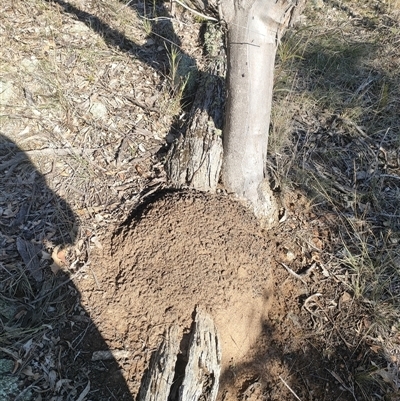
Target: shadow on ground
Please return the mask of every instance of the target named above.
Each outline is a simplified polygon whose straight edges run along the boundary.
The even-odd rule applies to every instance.
[[[95,15],[82,10],[68,2],[63,0],[45,0],[60,6],[63,12],[80,21],[100,36],[109,47],[115,48],[136,58],[148,65],[165,77],[170,88],[171,98],[179,97],[182,110],[189,111],[194,102],[197,88],[210,77],[223,81],[221,76],[215,76],[206,71],[200,70],[195,59],[183,51],[181,40],[175,32],[170,12],[163,1],[156,1],[152,3],[140,2],[130,2],[123,6],[132,8],[148,27],[148,44],[141,46],[128,38],[121,32],[113,28],[99,17]],[[212,102],[199,101],[195,104],[201,111],[205,111],[215,124],[215,128],[222,130],[223,122],[223,103],[217,106]],[[185,125],[186,119],[181,120],[181,116],[173,122],[167,137],[176,138],[185,133]],[[168,145],[160,150],[157,155],[161,158],[165,155]],[[199,31],[199,37],[203,37],[206,30],[205,22]],[[214,48],[223,47],[220,42],[217,47],[213,44]]]
[[[284,400],[333,401],[367,400],[370,394],[382,394],[378,382],[373,379],[373,370],[369,363],[371,352],[358,335],[353,336],[334,321],[335,313],[325,314],[322,309],[316,310],[314,315],[305,315],[303,306],[306,296],[295,297],[286,316],[279,316],[281,321],[274,319],[274,313],[272,309],[270,318],[261,322],[261,332],[244,363],[233,364],[221,374],[219,399],[227,401],[244,400],[258,400],[279,401]],[[365,308],[359,304],[353,304],[346,312],[359,314],[359,323],[368,316]],[[340,323],[351,326],[353,322],[344,320]],[[274,297],[289,295],[277,292]]]
[[[0,398],[4,400],[30,400],[39,395],[45,400],[76,400],[85,391],[97,399],[133,400],[120,371],[120,366],[110,353],[100,354],[98,360],[92,360],[97,351],[108,351],[107,346],[88,313],[80,304],[80,295],[72,280],[72,272],[60,271],[52,273],[59,268],[53,264],[50,255],[55,246],[60,250],[58,263],[62,263],[62,248],[73,244],[79,229],[79,221],[67,203],[48,187],[46,181],[52,178],[51,171],[45,177],[35,168],[28,155],[4,135],[0,135],[0,343],[0,367],[2,374],[0,381]]]
[[[1,296],[2,343],[1,359],[12,362],[2,378],[8,378],[7,400],[29,400],[40,391],[43,399],[75,400],[86,395],[97,400],[134,400],[122,375],[125,355],[117,362],[89,314],[80,303],[80,294],[72,282],[70,273],[53,273],[50,268],[51,261],[46,254],[59,245],[65,246],[74,244],[79,222],[67,203],[49,189],[46,180],[51,179],[51,171],[45,176],[38,172],[26,153],[5,136],[1,136],[0,146],[1,192]],[[247,363],[233,365],[223,373],[221,383],[221,399],[250,399],[291,400],[293,394],[288,390],[287,385],[300,396],[310,400],[349,400],[357,390],[352,388],[352,379],[364,362],[364,355],[360,349],[350,350],[343,340],[332,341],[329,351],[312,337],[307,341],[301,341],[292,336],[296,330],[303,339],[302,327],[312,323],[311,319],[295,320],[300,313],[302,301],[300,296],[290,299],[291,305],[286,309],[292,311],[291,321],[287,319],[280,321],[272,315],[269,321],[261,322],[262,329]],[[349,389],[337,385],[337,376]],[[276,288],[275,298],[281,295]],[[292,324],[300,327],[287,329]],[[17,243],[24,243],[26,247],[22,248]],[[332,324],[331,331],[336,330]]]

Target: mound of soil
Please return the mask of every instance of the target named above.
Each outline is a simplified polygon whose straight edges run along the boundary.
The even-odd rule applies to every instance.
[[[118,304],[127,306],[135,325],[124,319],[121,323],[121,331],[141,333],[146,325],[150,329],[156,327],[151,336],[151,342],[157,344],[166,324],[179,323],[183,328],[189,328],[192,321],[192,315],[196,305],[201,305],[210,311],[215,319],[222,341],[224,367],[228,367],[229,361],[239,361],[245,355],[260,333],[260,324],[269,308],[269,299],[272,292],[269,268],[271,264],[270,240],[264,236],[255,219],[247,210],[224,196],[212,197],[190,193],[167,196],[148,206],[136,221],[112,241],[112,254],[118,270],[113,269],[110,273],[119,297]]]
[[[251,213],[238,203],[223,195],[208,195],[191,192],[162,194],[136,210],[130,219],[103,243],[104,253],[93,257],[89,274],[77,284],[82,296],[82,302],[110,351],[127,351],[124,358],[103,376],[108,388],[112,388],[112,369],[121,370],[131,394],[136,395],[152,353],[161,343],[163,334],[170,325],[178,324],[184,334],[189,331],[196,305],[200,305],[210,313],[214,319],[221,340],[222,356],[222,377],[219,395],[220,400],[254,399],[277,400],[293,400],[293,391],[304,400],[348,400],[351,395],[336,382],[329,369],[339,376],[348,375],[352,367],[347,343],[330,324],[329,313],[339,313],[337,306],[343,293],[340,283],[324,271],[314,249],[323,248],[329,233],[311,213],[304,215],[305,204],[301,196],[286,200],[290,216],[284,226],[274,231],[264,232]],[[104,346],[93,337],[84,341],[85,350],[97,351]],[[302,239],[293,236],[299,224],[308,231]],[[350,302],[341,302],[341,312],[356,306]],[[300,274],[297,278],[283,267],[288,265]],[[305,246],[310,240],[311,248]],[[302,208],[301,216],[296,214]]]

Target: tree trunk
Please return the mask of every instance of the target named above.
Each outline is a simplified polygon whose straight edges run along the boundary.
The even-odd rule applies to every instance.
[[[227,190],[233,193],[240,199],[249,203],[257,216],[263,220],[266,226],[272,226],[278,220],[278,212],[276,202],[271,190],[266,172],[266,160],[272,98],[274,65],[277,47],[286,27],[295,20],[294,15],[301,11],[306,0],[221,0],[219,6],[216,1],[194,0],[189,4],[204,13],[209,9],[219,8],[220,18],[224,20],[228,29],[227,100],[225,122],[223,133],[223,152],[222,181]],[[192,122],[185,138],[180,140],[173,150],[176,162],[171,164],[170,172],[175,171],[173,181],[188,184],[197,189],[215,189],[218,178],[218,172],[213,142],[214,134],[210,134],[208,124],[210,120],[205,117],[197,119],[195,109],[191,117]],[[215,98],[222,92],[206,90],[209,81],[205,80],[201,85],[205,89],[200,89],[193,108],[200,106],[200,113],[215,113],[215,105],[222,109],[222,100]],[[211,133],[216,133],[213,127]],[[211,169],[214,164],[217,168]]]
[[[267,226],[273,225],[278,219],[278,209],[267,178],[266,169],[266,160],[272,98],[274,65],[277,47],[284,30],[290,22],[296,2],[283,0],[254,0],[250,1],[236,1],[234,7],[227,1],[221,4],[228,27],[228,78],[227,82],[228,94],[224,132],[224,156],[222,176],[225,187],[242,199],[250,202],[257,217],[262,218]]]

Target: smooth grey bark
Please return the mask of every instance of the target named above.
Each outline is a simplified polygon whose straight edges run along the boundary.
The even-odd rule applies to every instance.
[[[273,80],[276,52],[282,34],[293,18],[296,7],[305,1],[269,0],[232,1],[222,0],[223,15],[228,27],[228,65],[227,90],[228,94],[223,138],[224,154],[222,178],[225,187],[239,198],[250,202],[257,217],[261,218],[267,226],[272,226],[278,219],[278,208],[270,187],[266,171],[266,161],[272,100]]]
[[[266,160],[272,99],[274,65],[277,47],[284,31],[301,11],[306,0],[221,0],[220,5],[215,1],[192,0],[189,5],[204,13],[210,10],[219,10],[220,17],[227,25],[227,100],[223,133],[223,153],[222,182],[227,190],[251,205],[257,217],[263,220],[265,226],[271,226],[278,221],[278,212],[276,202],[270,187],[266,171]],[[209,168],[205,168],[207,176],[199,182],[208,182],[208,189],[215,189],[218,177],[213,173],[214,184],[210,180]],[[192,154],[189,146],[181,146],[181,151],[186,152],[186,158]],[[203,138],[207,138],[207,129],[204,129]],[[196,187],[193,183],[186,180],[186,184]],[[201,136],[201,132],[196,129],[196,136]],[[187,135],[194,136],[189,128]],[[201,160],[212,160],[204,157],[204,151]],[[206,104],[212,104],[212,99],[208,99]],[[205,189],[200,185],[197,189]]]

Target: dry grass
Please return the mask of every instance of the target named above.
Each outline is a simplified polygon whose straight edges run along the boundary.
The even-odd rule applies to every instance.
[[[398,395],[400,388],[400,201],[400,125],[398,115],[400,108],[400,58],[398,52],[400,40],[400,2],[325,1],[311,3],[303,18],[313,24],[303,24],[287,34],[281,47],[277,70],[272,136],[273,151],[271,157],[282,178],[305,189],[314,202],[319,213],[333,213],[332,221],[337,236],[334,266],[338,278],[344,282],[355,298],[368,307],[370,321],[362,334],[377,354],[385,355],[386,362],[379,364],[370,360],[370,371],[355,377],[355,385],[363,389],[365,400],[376,399],[364,389],[371,380],[379,383],[387,397]],[[287,140],[287,132],[294,132],[291,145]]]
[[[82,1],[68,2],[60,1],[50,2],[34,1],[22,7],[15,7],[12,2],[3,2],[2,11],[5,16],[2,26],[4,39],[2,43],[2,83],[10,88],[11,98],[2,109],[2,133],[19,133],[21,138],[17,142],[23,150],[36,150],[53,149],[63,178],[55,177],[48,183],[79,208],[95,204],[105,206],[119,201],[126,193],[109,187],[109,183],[103,176],[111,175],[115,177],[115,186],[126,185],[126,176],[136,180],[134,187],[136,191],[144,187],[147,180],[138,176],[137,170],[144,171],[144,175],[150,174],[151,165],[141,166],[136,169],[132,160],[148,159],[160,148],[163,139],[169,132],[175,117],[181,113],[180,104],[183,90],[176,76],[172,85],[169,75],[177,75],[177,71],[169,72],[164,42],[159,36],[172,30],[170,21],[151,22],[152,29],[158,36],[147,35],[142,26],[145,10],[137,10],[117,1],[110,1],[103,4],[88,4]],[[65,149],[70,149],[71,158],[57,157]],[[52,168],[46,160],[40,171],[48,171]],[[164,54],[164,64],[154,57],[155,53]]]
[[[70,279],[83,277],[89,269],[91,248],[102,246],[97,238],[124,217],[137,201],[142,191],[160,184],[165,179],[162,166],[156,153],[162,149],[176,119],[182,117],[183,92],[187,74],[195,69],[194,59],[201,59],[201,50],[194,39],[201,24],[184,24],[165,17],[167,11],[162,3],[130,5],[116,0],[102,2],[36,0],[20,4],[10,0],[0,4],[0,64],[0,227],[0,376],[12,370],[16,374],[0,387],[10,386],[0,395],[0,399],[32,399],[31,395],[41,392],[45,399],[83,399],[87,383],[85,375],[76,378],[72,384],[62,376],[57,359],[68,352],[60,342],[59,332],[78,324],[67,319],[68,312],[80,309],[78,294]],[[22,261],[17,246],[17,237],[37,246],[34,265],[45,272],[45,280],[36,282]],[[49,266],[60,256],[68,275],[53,274],[60,266]],[[177,35],[184,30],[191,39],[191,43],[181,43]],[[71,341],[71,349],[82,339],[79,335]],[[172,69],[167,50],[176,57]],[[25,393],[20,393],[27,383],[31,384]]]

